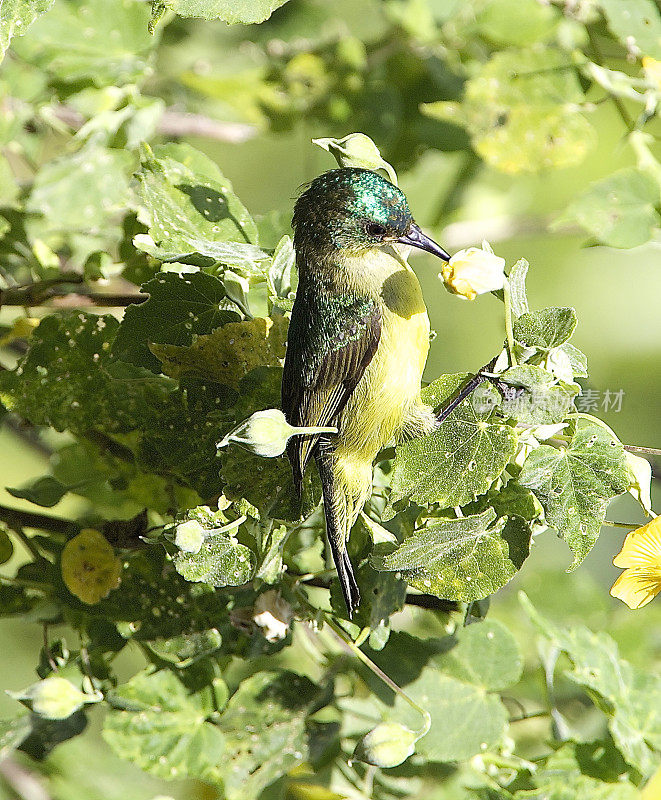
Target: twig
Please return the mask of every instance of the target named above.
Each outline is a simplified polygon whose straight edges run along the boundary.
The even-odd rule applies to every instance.
[[[405,603],[412,606],[419,607],[424,609],[448,613],[459,610],[458,603],[452,601],[439,598],[431,595],[421,594],[407,593]],[[288,571],[289,576],[295,579],[297,583],[303,583],[307,586],[329,590],[330,588],[328,581],[324,580],[323,576],[327,575],[332,578],[336,573],[334,568],[315,575],[310,573],[299,575]]]
[[[111,437],[101,431],[90,429],[85,432],[84,437],[102,450],[118,459],[132,464],[135,463],[135,454],[130,448],[116,441]]]
[[[51,796],[44,787],[36,776],[9,757],[3,760],[0,764],[0,773],[5,781],[20,800],[51,800]]]
[[[641,527],[641,523],[632,523],[620,522],[616,521],[604,520],[601,526],[607,526],[632,530],[636,529]]]
[[[33,557],[34,559],[38,560],[41,558],[41,554],[35,545],[27,535],[26,535],[21,526],[15,525],[9,525],[11,529],[24,546]]]
[[[343,648],[355,656],[371,671],[395,693],[400,697],[423,717],[423,726],[417,735],[418,739],[423,737],[429,730],[431,726],[431,715],[410,697],[382,670],[361,650],[348,638],[343,630],[332,620],[328,614],[324,614],[324,618],[326,623],[334,634],[336,639],[342,644]]]
[[[247,141],[254,137],[257,133],[257,128],[252,124],[214,120],[204,115],[179,111],[172,109],[166,109],[162,115],[157,125],[157,133],[167,137],[173,137],[196,136],[235,144]],[[52,108],[53,116],[73,129],[78,131],[85,123],[85,117],[73,109],[63,105],[57,105]]]
[[[661,449],[641,446],[624,444],[624,449],[630,452],[639,452],[651,455],[656,455],[661,456]]]
[[[629,133],[633,132],[635,125],[628,113],[620,97],[610,92],[608,94],[617,110]],[[591,47],[595,56],[594,60],[602,67],[605,60],[595,37],[589,26],[586,26]]]
[[[40,513],[22,510],[0,505],[0,519],[6,522],[14,531],[16,527],[35,529],[58,533],[69,534],[77,532],[80,528],[78,524],[72,521]]]

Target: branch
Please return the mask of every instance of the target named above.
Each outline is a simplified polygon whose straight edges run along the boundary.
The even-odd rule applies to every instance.
[[[0,505],[0,520],[6,522],[9,527],[13,529],[17,528],[28,528],[58,533],[68,534],[76,532],[80,529],[79,525],[72,521],[49,515],[36,512],[26,511]]]
[[[10,287],[0,291],[0,306],[10,306],[33,307],[43,306],[49,301],[63,298],[58,305],[79,307],[85,305],[104,307],[125,307],[132,304],[139,304],[145,302],[148,298],[148,294],[135,292],[129,293],[112,293],[94,292],[86,285],[82,285],[80,290],[73,292],[64,287],[74,284],[79,285],[83,283],[83,277],[77,273],[65,273],[55,278],[14,287]]]
[[[446,600],[430,595],[423,594],[407,593],[405,603],[409,605],[431,610],[448,613],[458,610],[459,606],[455,601]],[[329,582],[317,577],[309,577],[288,572],[289,575],[294,578],[305,578],[305,585],[330,590]]]
[[[196,136],[235,144],[242,143],[251,139],[257,134],[257,128],[250,124],[215,120],[204,115],[179,111],[170,108],[165,110],[157,126],[157,133],[167,137],[173,137]],[[83,127],[86,121],[83,115],[71,108],[63,105],[57,105],[52,108],[53,116],[76,131]]]

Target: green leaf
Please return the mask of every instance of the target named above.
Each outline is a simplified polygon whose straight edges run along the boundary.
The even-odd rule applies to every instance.
[[[39,15],[47,11],[53,4],[54,0],[6,0],[0,6],[0,62],[7,49],[13,36],[21,36],[25,34],[28,28]]]
[[[517,437],[513,428],[495,419],[492,407],[476,408],[469,397],[459,405],[437,430],[428,436],[415,438],[397,447],[390,500],[391,505],[407,497],[417,504],[436,503],[442,508],[464,505],[484,493],[503,471],[515,451]],[[436,408],[440,407],[465,380],[465,375],[444,375],[424,389],[422,395],[424,402]]]
[[[289,0],[165,0],[158,4],[166,7],[185,17],[200,17],[206,19],[220,19],[230,24],[239,23],[249,24],[262,22],[269,18],[273,11],[285,4]]]
[[[107,434],[132,430],[150,413],[150,407],[161,408],[172,391],[171,382],[129,365],[115,363],[110,354],[110,347],[118,326],[117,320],[111,315],[98,316],[81,312],[44,317],[31,337],[30,348],[15,372],[3,373],[3,386],[12,399],[13,409],[23,417],[39,425],[49,425],[57,429],[84,433],[101,428]]]
[[[529,552],[530,532],[526,524],[519,518],[501,518],[493,525],[496,516],[492,508],[480,514],[442,521],[419,530],[393,551],[390,545],[376,546],[370,561],[377,570],[399,572],[410,585],[422,591],[442,598],[469,602],[481,599],[495,592],[509,581],[521,567]]]
[[[575,377],[587,377],[588,373],[587,369],[588,367],[587,356],[581,351],[569,342],[565,343],[549,351],[546,364],[548,369],[552,371],[556,376],[567,383],[571,383]]]
[[[221,453],[222,476],[226,483],[225,491],[228,497],[235,499],[245,498],[266,517],[291,521],[300,518],[300,504],[297,499],[292,477],[291,468],[287,460],[281,457],[265,459],[236,446]]]
[[[565,212],[554,224],[556,228],[571,223],[577,223],[600,243],[619,248],[631,248],[645,243],[651,238],[654,230],[661,223],[656,207],[659,203],[661,189],[658,183],[647,173],[632,166],[618,171],[594,183],[568,206]]]
[[[532,489],[544,508],[547,521],[568,544],[574,555],[573,569],[580,564],[597,540],[609,500],[628,490],[629,480],[623,448],[602,426],[580,422],[568,447],[557,448],[547,445],[541,445],[530,453],[518,478],[520,485]]]
[[[495,620],[488,619],[478,624],[473,624],[457,629],[454,635],[440,640],[444,650],[438,655],[433,657],[433,663],[446,675],[482,688],[489,691],[501,691],[519,682],[523,668],[523,659],[515,638],[503,624]]]
[[[138,174],[141,217],[149,227],[149,237],[139,236],[134,240],[137,246],[163,260],[180,260],[194,253],[251,274],[262,275],[258,262],[266,259],[267,255],[256,246],[257,229],[246,209],[233,192],[231,184],[222,174],[214,162],[188,145],[169,144],[157,147],[152,151],[147,145],[143,146],[141,170]]]
[[[255,576],[269,584],[273,584],[278,581],[284,568],[283,561],[283,550],[287,540],[288,528],[284,525],[274,525],[268,522],[269,530],[267,535],[262,535],[262,526],[259,526],[260,535],[258,539],[259,549],[258,565]]]
[[[598,6],[603,10],[610,29],[615,37],[629,50],[633,51],[637,54],[647,55],[657,60],[661,60],[661,20],[658,8],[652,0],[627,0],[626,4],[619,0],[598,0]]]
[[[326,702],[325,690],[305,677],[287,671],[277,672],[259,672],[244,680],[231,698],[219,721],[219,727],[224,733],[227,743],[227,753],[222,765],[225,797],[229,800],[255,800],[264,788],[308,759],[309,743],[306,728],[306,717]]]
[[[176,379],[186,376],[204,378],[234,387],[255,368],[279,366],[284,358],[288,321],[283,315],[272,318],[258,318],[237,322],[230,321],[208,335],[198,335],[190,346],[179,346],[175,344],[152,344],[149,349],[162,363],[162,372]]]
[[[406,693],[418,704],[430,713],[432,720],[430,731],[416,743],[416,752],[432,761],[460,761],[498,746],[501,742],[507,728],[508,713],[498,697],[487,693],[483,688],[457,680],[442,673],[434,666],[424,668],[419,678],[407,686]],[[419,727],[420,719],[399,697],[396,702],[397,720],[412,727]]]
[[[465,95],[462,103],[442,101],[422,105],[422,109],[427,115],[465,127],[478,154],[494,167],[508,173],[535,172],[551,167],[560,168],[579,163],[596,142],[595,130],[579,109],[584,97],[573,63],[563,51],[538,46],[520,50],[511,48],[494,54],[465,84]]]
[[[126,684],[113,691],[110,700],[114,709],[107,714],[104,722],[103,737],[117,755],[134,763],[147,772],[166,779],[191,777],[219,783],[221,766],[226,756],[225,738],[219,727],[206,720],[212,709],[202,694],[190,692],[171,670],[161,670],[156,672],[144,671],[137,674]]]
[[[621,657],[616,642],[605,633],[594,633],[583,626],[559,627],[550,622],[538,613],[523,594],[520,600],[536,627],[555,647],[566,653],[572,663],[573,669],[567,673],[568,677],[602,699],[599,705],[609,718],[609,727],[614,740],[627,761],[644,775],[648,775],[659,766],[661,745],[661,677],[654,673],[637,668]]]
[[[212,629],[184,634],[169,638],[161,638],[153,640],[148,643],[149,649],[160,659],[173,664],[180,669],[184,669],[199,661],[203,658],[216,652],[222,644],[222,635],[213,627]]]
[[[538,43],[552,37],[557,27],[559,17],[555,9],[547,6],[541,6],[534,0],[492,0],[482,7],[477,5],[475,16],[476,27],[480,35],[489,41],[505,47],[519,46]]]
[[[164,271],[145,284],[141,289],[150,295],[145,303],[128,306],[112,347],[113,356],[122,360],[160,373],[161,369],[159,359],[150,352],[149,345],[153,343],[179,345],[190,345],[196,336],[208,334],[228,321],[236,318],[232,313],[220,309],[219,304],[225,299],[225,291],[222,283],[217,277],[201,272],[179,274]]]
[[[178,572],[187,580],[195,582],[204,582],[216,587],[243,585],[253,577],[255,570],[255,556],[249,548],[241,544],[237,540],[214,529],[205,531],[206,539],[197,553],[178,552],[174,558],[174,565]]]
[[[537,425],[558,423],[564,419],[579,391],[579,387],[574,384],[569,385],[556,381],[549,371],[541,367],[528,364],[521,364],[507,370],[501,377],[503,381],[513,386],[526,389],[517,397],[502,400],[501,409],[503,414],[514,417],[518,423]]]
[[[521,315],[514,324],[514,338],[525,346],[538,348],[542,350],[549,350],[563,344],[570,338],[577,323],[576,314],[574,308],[563,308],[549,307]]]
[[[132,0],[71,0],[65,3],[55,3],[49,13],[40,17],[31,27],[29,36],[14,42],[13,48],[21,58],[53,74],[56,78],[66,81],[93,81],[97,86],[133,84],[145,75],[155,40],[148,32],[149,9],[146,4]]]
[[[37,174],[25,207],[31,213],[39,216],[27,224],[32,238],[55,237],[55,244],[61,236],[68,240],[75,236],[86,236],[90,238],[84,258],[92,251],[106,249],[108,241],[118,242],[121,231],[115,221],[119,213],[125,211],[129,196],[128,177],[131,161],[129,153],[97,146],[93,141],[75,153],[61,156],[44,165]]]
[[[32,728],[30,715],[26,714],[9,720],[0,720],[0,759],[4,760],[14,751],[18,748],[31,732]]]
[[[54,478],[50,476],[44,476],[21,488],[11,488],[7,487],[7,491],[14,497],[25,499],[37,505],[45,507],[52,507],[57,504],[68,491],[68,487],[64,485]]]
[[[510,270],[508,277],[510,292],[511,309],[514,316],[519,317],[529,312],[528,300],[527,299],[525,282],[529,267],[528,261],[522,258],[517,261]]]
[[[373,649],[382,649],[388,638],[390,616],[405,606],[407,582],[393,573],[376,570],[367,563],[361,565],[356,571],[356,578],[361,594],[361,603],[350,621],[361,628],[369,627],[377,635],[369,640]],[[340,588],[339,581],[335,579],[331,584],[331,604],[337,616],[346,618],[347,611]]]
[[[572,800],[577,797],[583,800],[635,800],[640,797],[640,791],[631,783],[622,779],[628,767],[610,740],[585,743],[569,742],[560,747],[538,766],[531,778],[536,788],[514,792],[515,800]]]

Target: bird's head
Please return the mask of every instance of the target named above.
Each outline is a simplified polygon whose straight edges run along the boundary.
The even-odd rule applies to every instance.
[[[296,202],[293,219],[295,248],[305,258],[331,258],[339,249],[357,254],[373,248],[395,243],[410,245],[434,254],[447,262],[451,258],[443,248],[423,233],[414,221],[406,197],[400,189],[374,171],[354,167],[331,170],[314,179]]]

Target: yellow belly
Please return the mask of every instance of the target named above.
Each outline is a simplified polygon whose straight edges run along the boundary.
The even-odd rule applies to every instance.
[[[377,350],[341,416],[338,455],[371,463],[376,455],[386,444],[399,437],[413,406],[420,403],[421,379],[429,348],[429,320],[418,281],[410,269],[401,269],[384,282],[381,294],[381,313],[382,319],[381,336]]]

